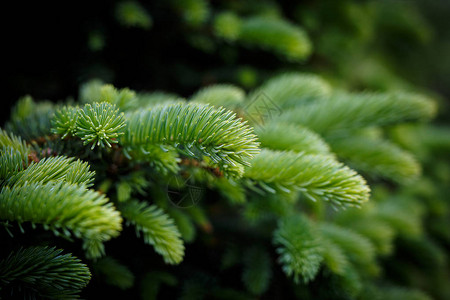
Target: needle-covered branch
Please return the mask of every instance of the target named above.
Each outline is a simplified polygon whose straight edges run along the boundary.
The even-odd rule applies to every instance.
[[[87,285],[91,278],[90,272],[87,266],[78,259],[70,254],[62,254],[62,250],[56,250],[55,248],[41,247],[30,247],[13,252],[6,258],[0,261],[0,281],[3,289],[9,292],[9,297],[15,297],[24,293],[28,293],[30,297],[68,299],[78,298],[77,294]]]
[[[139,236],[141,231],[147,244],[153,245],[155,251],[163,256],[165,262],[171,264],[176,264],[180,263],[184,255],[184,247],[180,232],[174,224],[173,220],[155,205],[148,205],[144,202],[140,202],[136,200],[130,200],[130,201],[120,205],[120,209],[127,223],[132,224],[136,227],[136,231]]]
[[[29,222],[33,225],[42,224],[44,228],[52,230],[54,234],[69,237],[73,235],[84,240],[88,256],[97,257],[103,255],[103,248],[94,249],[88,245],[98,245],[118,235],[122,228],[122,219],[119,213],[104,195],[82,186],[61,182],[57,183],[49,182],[44,184],[26,182],[21,186],[3,187],[0,193],[0,219],[8,221],[17,221],[18,223]]]
[[[381,126],[410,121],[425,120],[429,119],[435,115],[437,109],[436,103],[427,97],[418,94],[396,93],[356,93],[352,94],[346,93],[339,93],[327,98],[321,99],[298,107],[298,108],[285,112],[280,118],[281,120],[305,126],[319,133],[326,135],[342,134],[350,130],[355,130],[363,127],[376,126]]]
[[[196,158],[199,153],[208,157],[214,162],[224,167],[234,167],[238,165],[249,165],[248,159],[252,157],[259,152],[257,138],[252,129],[232,112],[222,108],[216,109],[209,105],[189,104],[176,104],[174,105],[159,106],[143,111],[135,112],[127,116],[128,122],[126,133],[122,139],[122,143],[126,151],[131,151],[139,148],[145,152],[145,145],[152,144],[171,145],[181,150],[186,154]]]
[[[318,155],[280,151],[273,151],[264,149],[252,161],[252,166],[245,169],[244,177],[262,185],[262,187],[274,192],[277,190],[285,191],[298,190],[310,199],[314,201],[318,200],[326,200],[337,206],[359,206],[368,200],[370,190],[363,178],[355,172],[337,161],[332,157],[328,155]]]

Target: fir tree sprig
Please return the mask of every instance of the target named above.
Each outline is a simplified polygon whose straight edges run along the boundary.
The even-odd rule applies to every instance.
[[[197,151],[208,157],[215,163],[227,166],[249,165],[248,158],[252,158],[259,150],[256,136],[248,125],[240,119],[236,118],[235,114],[222,108],[215,110],[212,106],[196,104],[174,104],[176,105],[158,106],[145,111],[133,113],[127,116],[129,121],[125,136],[121,139],[125,149],[131,150],[144,147],[149,144],[172,145],[183,149],[185,154],[195,157]]]
[[[122,219],[119,213],[104,195],[82,186],[63,182],[33,183],[25,182],[22,186],[3,187],[0,193],[0,219],[10,221],[16,221],[20,224],[24,222],[29,222],[33,225],[42,224],[44,228],[52,230],[54,234],[69,237],[73,235],[84,240],[88,257],[100,257],[103,253],[102,247],[98,248],[89,247],[89,245],[98,245],[118,235],[122,227],[121,225]]]
[[[9,147],[19,152],[23,160],[28,161],[29,147],[23,139],[19,136],[17,136],[4,130],[0,128],[0,147],[2,148]]]
[[[84,162],[63,156],[53,157],[43,159],[37,163],[32,162],[26,169],[8,178],[6,184],[11,186],[16,185],[22,185],[26,183],[37,182],[42,184],[53,181],[64,181],[69,183],[80,184],[87,186],[91,186],[95,172],[89,171],[89,166],[87,162]]]
[[[310,199],[314,201],[318,199],[329,201],[334,205],[339,206],[359,206],[368,200],[370,190],[363,178],[354,171],[345,166],[341,163],[337,162],[334,158],[327,155],[319,155],[289,152],[285,151],[275,151],[264,149],[252,161],[252,166],[245,169],[244,177],[261,184],[262,183],[264,188],[268,185],[268,191],[276,192],[276,190],[283,191],[299,190]]]
[[[284,112],[280,117],[283,121],[305,126],[321,134],[327,135],[342,134],[350,130],[354,130],[370,126],[383,126],[403,122],[417,120],[426,120],[434,116],[437,108],[435,102],[427,97],[418,94],[398,93],[336,93],[330,97],[321,99],[298,107],[298,108]]]
[[[319,233],[313,224],[305,217],[301,215],[295,215],[281,219],[276,230],[273,235],[273,242],[277,249],[279,256],[279,261],[282,265],[283,270],[287,276],[292,276],[294,281],[298,283],[301,278],[304,282],[308,282],[316,276],[323,260],[323,251]]]
[[[27,163],[22,154],[17,150],[9,146],[7,147],[3,147],[0,152],[0,183],[5,179],[10,177],[16,174],[24,169]]]
[[[166,263],[172,264],[176,264],[180,263],[184,255],[184,247],[180,232],[174,224],[173,220],[166,215],[162,210],[155,205],[151,205],[151,206],[144,202],[140,202],[136,200],[131,200],[119,206],[127,224],[133,224],[136,228],[136,232],[139,237],[141,231],[145,242],[153,246],[156,252],[162,255]]]
[[[65,106],[55,112],[55,116],[52,120],[52,131],[53,133],[62,135],[62,140],[68,136],[75,136],[77,129],[76,123],[78,118],[78,112],[79,108],[71,106]]]
[[[79,112],[76,124],[77,128],[76,135],[82,139],[85,144],[92,143],[92,150],[96,145],[103,147],[107,146],[110,147],[112,143],[118,143],[118,138],[124,134],[125,123],[124,114],[119,112],[119,110],[114,108],[116,106],[103,102],[101,103],[95,103],[91,106],[90,104],[86,104],[84,108]]]
[[[410,182],[418,177],[421,172],[421,168],[417,160],[408,152],[400,148],[394,144],[386,140],[369,138],[364,136],[352,136],[340,139],[333,139],[330,144],[334,152],[350,165],[357,170],[378,177],[383,177],[398,182],[402,183]]]
[[[115,106],[107,102],[95,103],[91,104],[87,103],[83,108],[69,107],[63,108],[56,113],[52,121],[52,133],[59,134],[64,138],[69,135],[76,136],[83,140],[85,145],[91,143],[91,151],[95,146],[104,147],[111,147],[111,144],[118,143],[118,138],[124,134],[125,122],[124,113],[119,113],[119,109],[115,109]]]
[[[87,266],[78,259],[70,254],[62,254],[62,250],[56,250],[55,248],[41,247],[30,247],[13,252],[6,258],[0,261],[0,280],[5,290],[9,290],[9,296],[17,296],[16,293],[22,295],[27,292],[32,297],[43,297],[53,299],[71,299],[78,298],[77,294],[87,285],[91,278],[90,272]]]
[[[259,94],[263,93],[278,105],[283,108],[301,105],[319,99],[326,98],[332,94],[331,86],[323,79],[317,75],[305,73],[296,73],[285,73],[274,77],[270,79],[249,94],[248,98],[250,101],[256,98]]]
[[[255,131],[258,136],[261,146],[267,148],[275,150],[291,150],[297,152],[304,152],[310,154],[327,154],[332,155],[328,144],[316,133],[302,126],[293,124],[289,124],[281,122],[270,122],[263,127],[259,127],[255,128]]]

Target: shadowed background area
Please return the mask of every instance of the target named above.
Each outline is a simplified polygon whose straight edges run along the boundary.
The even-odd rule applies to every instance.
[[[323,71],[334,77],[342,77],[355,88],[360,89],[383,86],[378,77],[389,77],[393,74],[414,84],[430,88],[448,98],[450,94],[449,86],[450,54],[450,26],[448,16],[450,12],[450,3],[444,0],[428,1],[394,1],[382,0],[378,1],[348,1],[298,1],[280,1],[276,9],[290,19],[304,26],[310,37],[316,50],[310,58],[300,63],[283,60],[261,51],[237,44],[233,45],[212,40],[210,24],[202,27],[187,26],[180,15],[170,2],[158,1],[142,5],[151,14],[152,24],[149,29],[122,26],[117,20],[115,11],[118,1],[111,1],[107,4],[98,2],[36,3],[32,4],[16,1],[4,10],[7,14],[3,28],[3,55],[6,92],[3,99],[10,105],[20,97],[28,93],[38,99],[44,98],[54,100],[77,95],[78,85],[91,78],[100,78],[119,87],[128,87],[139,90],[164,89],[187,96],[199,87],[208,83],[223,82],[242,83],[246,76],[250,77],[250,86],[260,83],[267,74],[285,69]],[[232,1],[228,3],[215,0],[211,5],[214,14],[218,8],[236,7],[247,13],[249,9]]]

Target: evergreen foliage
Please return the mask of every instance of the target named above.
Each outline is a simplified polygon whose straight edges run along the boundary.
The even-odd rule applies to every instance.
[[[63,138],[70,134],[79,137],[85,144],[92,143],[91,150],[96,146],[106,146],[111,147],[111,144],[118,143],[117,138],[124,134],[123,130],[126,125],[124,119],[123,113],[119,114],[115,106],[103,101],[102,103],[86,104],[83,109],[72,107],[66,107],[56,113],[55,117],[52,121],[53,128],[53,133],[62,135]]]
[[[147,111],[136,112],[128,117],[130,120],[123,141],[124,146],[130,150],[134,147],[141,147],[141,151],[145,151],[142,147],[148,144],[170,145],[176,147],[183,146],[182,152],[197,158],[196,151],[208,157],[215,163],[224,168],[237,166],[238,164],[249,165],[246,158],[250,158],[258,152],[258,144],[251,128],[239,119],[235,118],[235,114],[222,108],[217,110],[207,105],[179,104],[177,105],[159,106]]]
[[[11,254],[5,259],[0,262],[0,280],[5,287],[9,288],[9,296],[17,297],[21,294],[28,295],[28,297],[39,297],[65,299],[72,299],[86,286],[91,278],[91,275],[87,266],[81,263],[79,259],[69,254],[61,254],[62,250],[46,247],[32,247],[21,249]],[[0,290],[3,294],[5,291]]]
[[[256,132],[262,147],[274,150],[291,150],[297,152],[302,152],[310,154],[331,154],[329,145],[317,134],[305,127],[281,122],[271,122],[265,126],[256,128]]]
[[[84,163],[79,160],[74,161],[74,158],[69,158],[62,156],[60,157],[51,157],[42,159],[38,163],[32,162],[26,169],[11,176],[8,179],[5,183],[10,186],[20,186],[25,184],[34,182],[44,184],[48,182],[59,181],[63,181],[70,183],[88,186],[92,184],[94,173],[89,171],[89,166],[85,161]]]
[[[260,184],[264,188],[270,192],[275,192],[275,188],[282,191],[288,191],[296,189],[301,191],[305,196],[314,201],[322,199],[328,201],[337,206],[358,206],[369,199],[369,189],[366,185],[365,180],[352,170],[328,156],[289,152],[280,152],[268,150],[263,150],[252,162],[252,166],[246,169],[244,176]]]
[[[178,228],[174,224],[173,220],[168,217],[163,211],[156,206],[149,206],[143,202],[132,200],[120,206],[120,210],[125,218],[127,223],[133,224],[136,228],[136,232],[139,237],[141,231],[145,242],[154,246],[156,252],[162,255],[166,263],[172,263],[170,264],[180,263],[184,254],[184,248]]]
[[[0,298],[61,299],[86,298],[191,299],[449,299],[450,207],[448,201],[450,130],[447,123],[448,107],[439,91],[448,91],[444,71],[450,64],[445,57],[449,43],[439,41],[447,30],[432,27],[438,1],[423,6],[420,1],[308,1],[304,2],[175,0],[148,2],[126,1],[90,5],[90,10],[76,15],[80,32],[57,37],[58,42],[66,36],[80,44],[73,48],[73,60],[68,65],[66,88],[80,82],[79,90],[56,93],[63,79],[53,75],[53,69],[45,67],[52,80],[26,81],[27,74],[11,73],[11,87],[26,86],[35,97],[50,97],[54,102],[23,96],[17,101],[0,131]],[[59,100],[71,92],[76,97]]]
[[[277,230],[274,233],[273,243],[278,246],[277,251],[279,255],[279,262],[283,265],[283,270],[288,276],[292,276],[295,282],[299,282],[300,278],[305,282],[312,280],[318,273],[323,258],[322,251],[323,253],[322,245],[320,241],[320,237],[317,233],[317,229],[303,216],[297,216],[286,218],[281,220]]]
[[[318,99],[325,98],[331,94],[331,88],[329,84],[319,76],[312,74],[306,74],[295,72],[287,73],[280,75],[268,80],[259,88],[252,92],[251,99],[259,94],[264,93],[279,105],[285,107],[295,106],[304,103],[308,103]]]
[[[319,101],[315,101],[301,106],[294,110],[288,111],[279,118],[286,121],[305,126],[319,133],[326,135],[333,135],[342,134],[346,131],[358,129],[370,126],[381,126],[394,124],[402,122],[427,119],[433,117],[436,112],[436,103],[426,97],[416,94],[394,93],[390,94],[374,93],[353,94],[343,93],[338,93],[328,98],[324,98]]]
[[[382,139],[374,139],[361,136],[354,136],[333,140],[331,146],[338,156],[347,161],[354,168],[365,173],[386,178],[395,181],[410,181],[418,178],[421,172],[421,167],[413,155],[390,142]]]
[[[45,183],[30,183],[26,182],[22,185],[15,185],[11,188],[7,186],[3,187],[0,193],[0,212],[2,220],[15,221],[19,223],[28,222],[35,224],[42,224],[45,229],[49,229],[56,235],[63,235],[67,237],[75,236],[84,240],[84,247],[89,257],[97,257],[102,255],[104,251],[102,243],[118,235],[121,228],[121,218],[119,214],[103,195],[82,186],[62,182],[56,183],[51,182]],[[46,199],[45,203],[41,199]]]

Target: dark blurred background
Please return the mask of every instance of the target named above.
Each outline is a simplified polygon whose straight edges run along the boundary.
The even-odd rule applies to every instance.
[[[163,89],[187,96],[203,85],[214,82],[230,82],[242,85],[242,79],[234,69],[246,67],[254,78],[253,82],[244,87],[250,88],[263,80],[267,75],[280,70],[290,69],[320,72],[339,78],[351,88],[359,89],[372,88],[386,88],[384,83],[379,83],[379,77],[389,78],[390,74],[415,86],[431,89],[448,99],[450,94],[450,1],[444,0],[427,1],[423,0],[399,1],[380,0],[376,1],[278,1],[277,8],[285,17],[305,27],[315,47],[314,53],[306,62],[299,63],[284,61],[269,53],[236,45],[231,45],[212,39],[212,47],[201,47],[191,42],[190,36],[202,34],[208,36],[211,27],[207,24],[200,28],[187,26],[169,1],[153,1],[142,4],[154,20],[150,29],[132,28],[121,25],[115,16],[115,7],[119,1],[76,1],[27,3],[16,1],[3,7],[3,60],[3,71],[6,78],[6,92],[3,97],[9,108],[22,95],[29,94],[38,99],[59,100],[69,96],[76,97],[79,84],[91,78],[100,78],[117,86],[141,90]],[[253,5],[257,1],[244,1],[242,5],[237,1],[210,1],[211,15],[221,9],[232,7],[243,7]],[[360,5],[375,7],[376,16],[372,13],[365,15],[358,11]],[[93,46],[92,33],[99,33],[101,45]],[[378,61],[384,61],[381,68]]]

